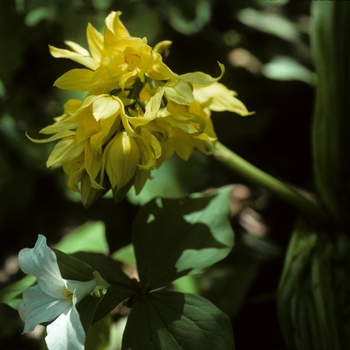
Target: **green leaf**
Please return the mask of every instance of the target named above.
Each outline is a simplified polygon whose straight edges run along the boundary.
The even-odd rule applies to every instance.
[[[97,308],[101,301],[102,301],[103,297],[98,297],[94,296],[88,295],[82,299],[77,305],[77,310],[79,314],[80,320],[83,326],[85,333],[87,333],[91,326],[93,322],[94,316]]]
[[[123,272],[119,263],[110,257],[98,254],[80,252],[73,255],[77,258],[85,263],[94,270],[98,271],[103,279],[110,283],[110,287],[108,287],[107,292],[100,301],[94,312],[93,323],[94,323],[107,315],[120,303],[138,293],[140,289],[140,284],[136,281],[131,279]]]
[[[94,222],[87,222],[72,231],[63,238],[55,247],[56,248],[68,254],[71,254],[80,251],[99,253],[103,253],[107,254],[109,250],[108,243],[106,239],[105,232],[105,224],[101,221]]]
[[[84,262],[78,259],[64,253],[56,249],[52,249],[56,255],[58,264],[61,274],[64,279],[68,279],[80,281],[88,281],[94,279],[94,274],[93,276],[94,269],[92,268]]]
[[[185,275],[197,273],[226,257],[233,247],[233,232],[229,220],[229,196],[232,186],[227,186],[209,195],[199,194],[183,199],[155,199],[144,206],[136,216],[133,226],[133,240],[139,275],[143,287],[150,290],[163,286],[176,279]]]
[[[30,275],[28,275],[23,278],[17,282],[14,283],[6,287],[0,291],[0,302],[6,304],[15,309],[18,309],[18,307],[22,300],[19,296],[27,289],[31,286],[33,285],[36,280],[34,276]]]
[[[138,286],[135,282],[134,286],[134,290],[127,289],[122,286],[113,285],[107,289],[107,292],[101,300],[95,313],[93,323],[101,319],[111,312],[116,306],[125,300],[132,297],[138,293]]]
[[[116,283],[121,284],[127,286],[131,286],[130,278],[125,275],[121,268],[120,264],[114,260],[110,257],[99,254],[88,253],[84,252],[79,252],[73,255],[73,256],[89,265],[92,269],[98,271],[103,278],[107,281],[111,283]]]
[[[191,294],[185,294],[174,292],[155,292],[136,300],[128,319],[123,338],[122,350],[134,350],[138,349],[149,350],[163,349],[180,350],[191,350],[195,349],[206,350],[231,350],[235,348],[231,323],[228,317],[214,305],[207,300],[199,296]]]

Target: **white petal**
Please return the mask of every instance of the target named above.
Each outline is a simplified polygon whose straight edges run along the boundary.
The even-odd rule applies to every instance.
[[[53,322],[47,327],[47,332],[48,334],[45,339],[49,350],[84,350],[85,337],[85,333],[83,329],[82,325],[80,321],[79,315],[73,303],[71,308],[66,312],[62,314]]]
[[[59,300],[50,296],[43,292],[39,285],[34,285],[36,286],[31,287],[23,293],[23,300],[19,307],[18,311],[21,318],[25,323],[24,333],[33,331],[35,327],[39,324],[44,322],[48,322],[53,320],[59,315],[64,312],[73,307],[72,303],[65,300]]]
[[[96,279],[93,279],[93,280],[82,282],[83,281],[66,280],[66,287],[68,290],[73,292],[73,298],[74,304],[78,302],[87,295],[94,290],[94,289],[96,285]]]
[[[19,253],[19,263],[21,268],[24,273],[33,275],[37,278],[38,284],[45,293],[56,299],[63,299],[67,298],[61,293],[65,288],[65,281],[61,276],[57,262],[56,254],[46,245],[46,238],[40,234],[33,249],[28,248],[22,249]]]

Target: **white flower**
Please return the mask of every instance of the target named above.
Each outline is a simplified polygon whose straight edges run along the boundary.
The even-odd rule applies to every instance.
[[[88,281],[76,281],[63,279],[60,272],[55,253],[47,246],[45,236],[39,235],[36,243],[33,249],[26,248],[21,250],[19,254],[19,261],[21,269],[24,273],[34,275],[37,280],[37,284],[31,287],[23,293],[23,300],[19,307],[19,314],[22,320],[25,322],[24,333],[33,331],[38,324],[54,321],[47,328],[47,335],[45,339],[49,350],[77,350],[84,349],[85,337],[85,333],[76,308],[76,305],[80,300],[93,291],[97,284],[96,279]]]

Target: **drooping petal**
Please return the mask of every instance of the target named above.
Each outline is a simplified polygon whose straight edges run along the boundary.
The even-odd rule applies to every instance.
[[[43,291],[38,284],[32,287],[31,287],[23,293],[23,300],[18,309],[21,319],[25,322],[24,333],[33,331],[35,327],[39,324],[52,321],[53,320],[62,313],[72,307],[72,303],[66,301],[66,296],[60,293],[61,299],[54,298]]]
[[[50,350],[84,350],[84,345],[86,336],[77,311],[74,304],[72,303],[72,307],[68,309],[64,312],[53,322],[47,326],[47,335],[45,339],[47,345]]]
[[[62,292],[65,288],[64,280],[62,279],[57,262],[56,254],[47,246],[46,239],[43,235],[39,235],[34,248],[25,248],[20,251],[18,256],[20,267],[24,273],[33,275],[37,278],[38,284],[43,291],[50,296],[57,299],[63,299]]]
[[[80,144],[78,145],[74,137],[70,136],[65,138],[61,140],[56,144],[47,161],[47,167],[58,167],[63,165],[67,161],[69,161],[80,155],[83,150],[83,145]]]
[[[87,140],[85,143],[85,169],[87,172],[90,178],[91,186],[94,188],[99,189],[103,189],[103,186],[102,186],[95,181],[96,178],[100,171],[102,163],[102,154],[98,154],[94,155],[91,150],[90,145],[90,144]]]
[[[67,58],[72,60],[85,66],[90,69],[94,70],[98,68],[99,64],[95,59],[90,56],[84,56],[78,53],[70,51],[71,50],[61,49],[51,46],[49,46],[51,55],[56,58]]]
[[[245,106],[240,100],[235,97],[236,93],[234,91],[230,90],[224,85],[217,82],[210,85],[194,85],[194,95],[196,100],[200,103],[208,106],[211,110],[216,111],[227,111],[234,112],[242,116],[246,116],[252,114],[252,112],[249,112]]]
[[[58,140],[59,139],[61,139],[65,137],[71,136],[75,134],[75,131],[67,130],[63,130],[65,131],[60,131],[58,132],[54,135],[46,139],[37,139],[31,138],[27,133],[26,135],[32,142],[39,143],[46,143]]]
[[[124,131],[118,134],[117,134],[113,141],[108,145],[105,151],[106,161],[106,171],[112,186],[112,189],[117,188],[121,188],[125,186],[132,178],[135,174],[139,161],[140,155],[140,151],[138,146],[133,137],[128,136],[126,132]]]
[[[221,74],[216,78],[211,77],[210,75],[202,72],[196,72],[183,74],[179,76],[181,80],[182,79],[188,82],[195,84],[211,84],[221,79],[225,71],[224,65],[219,62],[218,63],[221,70]]]
[[[55,86],[61,89],[74,90],[80,92],[88,91],[91,87],[91,82],[94,72],[88,69],[72,69],[63,75],[54,82],[54,86]]]

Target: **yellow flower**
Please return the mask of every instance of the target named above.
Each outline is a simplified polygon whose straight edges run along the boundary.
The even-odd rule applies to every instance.
[[[164,64],[161,53],[167,50],[172,42],[164,41],[152,48],[147,43],[147,39],[132,37],[119,19],[121,12],[111,12],[105,20],[104,34],[99,33],[90,23],[87,28],[87,38],[89,51],[77,44],[69,41],[64,42],[71,50],[50,47],[51,54],[57,58],[67,58],[75,61],[86,68],[73,69],[58,78],[54,84],[57,88],[88,92],[83,100],[69,100],[64,107],[64,114],[55,119],[55,123],[39,131],[52,136],[44,140],[31,140],[35,142],[45,142],[58,141],[47,162],[48,167],[62,167],[69,177],[68,184],[72,190],[81,192],[83,204],[88,207],[111,187],[115,201],[119,201],[134,184],[137,194],[150,176],[151,170],[157,168],[175,152],[182,158],[187,160],[196,147],[206,153],[204,141],[215,142],[216,137],[210,116],[212,111],[231,111],[244,116],[250,114],[242,103],[235,97],[235,93],[218,82],[224,73],[224,66],[219,63],[221,74],[217,79],[201,72],[197,72],[178,75]]]

